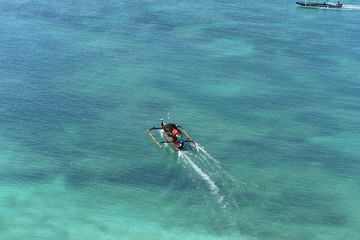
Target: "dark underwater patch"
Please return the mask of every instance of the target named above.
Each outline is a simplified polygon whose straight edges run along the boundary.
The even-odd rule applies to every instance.
[[[66,178],[66,184],[67,184],[72,187],[85,187],[89,185],[96,177],[93,172],[91,172],[85,169],[74,168],[70,168],[65,172],[63,172]]]
[[[150,188],[155,187],[167,188],[181,191],[194,189],[194,185],[191,179],[187,178],[185,174],[183,176],[181,169],[176,169],[181,171],[179,172],[174,169],[170,169],[169,171],[164,171],[164,168],[159,166],[142,166],[135,168],[119,170],[109,170],[105,172],[103,178],[109,182],[115,184],[120,184],[133,186]]]
[[[43,183],[48,181],[53,173],[50,171],[38,170],[34,170],[30,168],[31,169],[20,171],[12,171],[4,172],[0,173],[0,181],[11,182],[20,182],[28,184],[29,183]]]

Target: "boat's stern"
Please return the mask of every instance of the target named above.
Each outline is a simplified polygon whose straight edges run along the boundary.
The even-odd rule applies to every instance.
[[[183,149],[184,147],[184,141],[182,140],[177,144],[179,149]]]

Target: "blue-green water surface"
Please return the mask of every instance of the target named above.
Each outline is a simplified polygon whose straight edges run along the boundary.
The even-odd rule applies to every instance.
[[[360,67],[360,28],[360,2],[355,0],[339,9],[320,9],[299,7],[292,1],[213,1],[180,0],[78,1],[3,0],[0,6],[0,237],[6,240],[34,239],[85,240],[143,240],[284,239],[360,239]],[[169,145],[159,149],[145,130],[159,125],[161,120],[180,124],[198,145],[187,144],[186,151],[179,152]],[[162,131],[152,131],[158,140],[164,137]]]

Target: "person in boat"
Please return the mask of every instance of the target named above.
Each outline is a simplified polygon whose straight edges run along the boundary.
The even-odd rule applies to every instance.
[[[339,6],[342,4],[338,1],[337,4]]]
[[[181,134],[180,133],[178,129],[173,129],[173,132],[172,132],[174,136]]]

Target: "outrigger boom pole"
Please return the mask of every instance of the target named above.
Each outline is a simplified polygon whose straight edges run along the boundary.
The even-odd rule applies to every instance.
[[[195,147],[196,145],[195,143],[186,132],[182,127],[180,127],[185,134],[188,138],[194,145]]]
[[[162,147],[156,140],[152,135],[149,130],[147,130],[149,134],[152,138],[157,144],[161,149]]]

